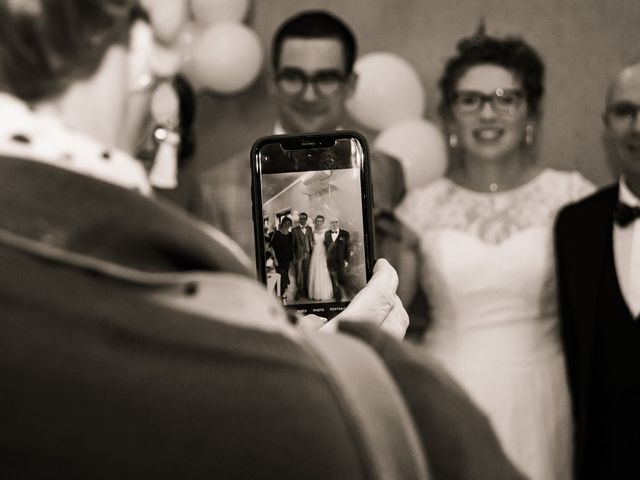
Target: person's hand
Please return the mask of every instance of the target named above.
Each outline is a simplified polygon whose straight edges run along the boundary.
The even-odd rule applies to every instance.
[[[379,259],[374,266],[374,274],[367,284],[353,299],[347,308],[332,320],[320,328],[321,332],[337,330],[337,323],[341,320],[373,322],[397,338],[403,338],[409,325],[408,315],[396,293],[398,278],[396,271],[386,259]]]

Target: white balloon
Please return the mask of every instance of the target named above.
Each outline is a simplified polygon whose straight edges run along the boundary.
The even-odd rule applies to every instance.
[[[177,40],[182,28],[188,19],[189,11],[187,0],[147,0],[142,3],[147,9],[155,36],[164,43],[171,44]]]
[[[382,131],[373,142],[374,149],[384,152],[399,159],[403,168],[406,186],[408,190],[423,186],[444,175],[447,167],[447,149],[444,137],[439,127],[429,121],[422,119],[415,119],[398,123]]]
[[[191,10],[196,21],[202,25],[211,25],[219,22],[230,21],[242,22],[245,18],[248,12],[250,4],[249,0],[191,0]]]
[[[250,86],[256,79],[261,70],[263,63],[263,48],[257,35],[253,30],[242,24],[235,22],[222,22],[211,26],[203,31],[195,40],[192,45],[192,55],[185,69],[194,85],[202,86],[222,94],[233,94],[241,92]]]
[[[347,110],[354,119],[363,125],[376,130],[380,130],[405,120],[415,118],[419,118],[423,115],[426,97],[423,85],[419,75],[412,65],[403,58],[395,54],[387,52],[374,52],[365,55],[356,61],[354,69],[358,76],[356,87],[354,93],[346,102]]]

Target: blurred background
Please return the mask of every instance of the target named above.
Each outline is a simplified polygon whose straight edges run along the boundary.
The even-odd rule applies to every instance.
[[[446,2],[430,0],[255,0],[249,3],[244,23],[256,33],[263,49],[262,70],[253,83],[241,92],[222,94],[202,90],[198,93],[196,128],[197,153],[182,176],[193,176],[248,146],[258,137],[271,133],[277,112],[269,95],[270,82],[269,49],[273,33],[282,21],[299,10],[316,7],[326,9],[342,17],[353,29],[359,42],[359,56],[382,51],[396,54],[408,61],[418,74],[426,95],[424,117],[437,123],[438,80],[446,58],[453,54],[458,40],[473,33],[483,18],[489,35],[520,35],[538,50],[546,66],[546,93],[543,103],[542,131],[539,135],[540,163],[560,169],[577,169],[599,186],[614,179],[614,170],[610,167],[602,140],[601,112],[608,83],[614,72],[640,53],[640,3],[636,0],[516,0],[450,0]],[[378,132],[350,118],[343,126],[361,131],[372,142]]]

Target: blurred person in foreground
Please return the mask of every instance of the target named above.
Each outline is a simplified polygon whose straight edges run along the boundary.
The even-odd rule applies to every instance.
[[[0,137],[0,368],[3,390],[0,401],[0,474],[1,478],[84,478],[145,477],[234,478],[429,478],[429,469],[436,478],[520,478],[505,458],[485,418],[437,366],[383,332],[386,328],[401,338],[407,318],[395,294],[397,274],[384,260],[377,262],[372,279],[340,317],[322,328],[330,334],[311,332],[311,319],[296,329],[273,297],[248,277],[247,259],[226,236],[149,197],[152,191],[142,165],[127,153],[134,148],[132,129],[140,126],[146,92],[139,89],[132,57],[153,49],[132,49],[137,32],[150,26],[136,22],[138,5],[130,0],[0,1]],[[418,387],[406,380],[420,378]]]
[[[591,191],[593,186],[577,172],[562,172],[541,166],[535,157],[535,139],[541,117],[544,65],[536,52],[523,39],[489,37],[483,30],[459,43],[457,53],[447,61],[440,83],[442,94],[441,114],[447,128],[454,158],[447,176],[409,194],[395,213],[419,239],[415,250],[408,250],[399,272],[401,298],[406,305],[419,285],[423,288],[431,308],[432,321],[423,341],[423,349],[436,357],[489,417],[509,457],[531,479],[569,479],[571,463],[571,417],[564,362],[558,329],[551,227],[558,209]]]
[[[331,131],[341,128],[346,116],[345,103],[354,91],[358,80],[353,68],[357,55],[357,41],[351,29],[340,19],[331,13],[320,10],[310,10],[298,13],[283,22],[274,35],[271,48],[272,96],[276,104],[278,115],[272,130],[264,134],[300,134]],[[251,144],[254,139],[247,138],[247,147],[234,156],[219,163],[200,176],[199,183],[200,194],[194,213],[207,222],[221,229],[237,242],[252,259],[255,254],[250,190],[251,178],[249,157]],[[399,202],[405,191],[402,168],[398,160],[380,152],[372,152],[370,156],[373,188],[376,210],[391,209]]]
[[[640,479],[640,309],[640,186],[640,60],[623,67],[611,83],[606,98],[606,107],[603,116],[606,138],[614,148],[621,174],[618,182],[561,211],[557,220],[555,233],[561,321],[575,420],[575,477],[581,479]]]

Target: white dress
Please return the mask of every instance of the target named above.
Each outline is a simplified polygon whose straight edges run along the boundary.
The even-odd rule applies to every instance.
[[[313,300],[330,301],[333,297],[333,290],[330,276],[327,264],[326,251],[324,243],[325,230],[318,232],[314,230],[313,235],[314,243],[309,265],[308,277],[308,288],[309,298]]]
[[[488,415],[505,451],[523,473],[533,479],[571,479],[571,411],[558,323],[553,256],[552,232],[555,216],[562,206],[593,191],[593,186],[579,174],[546,169],[527,184],[509,191],[498,193],[479,193],[463,188],[444,178],[411,193],[398,208],[397,215],[420,236],[420,282],[430,302],[433,322],[423,341],[424,348],[434,355],[466,390],[478,406]]]

